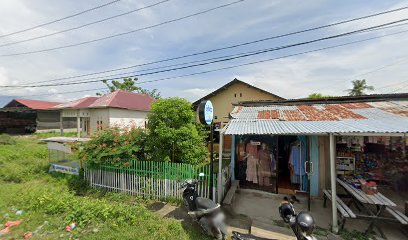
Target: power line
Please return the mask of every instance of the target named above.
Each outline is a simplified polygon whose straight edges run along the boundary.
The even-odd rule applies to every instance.
[[[112,4],[121,1],[119,0],[115,0],[110,2],[91,8],[77,13],[58,19],[48,22],[44,23],[31,27],[13,32],[6,34],[0,36],[0,38],[1,38],[13,35],[20,33],[25,32],[42,27],[58,22],[71,18],[81,15],[85,13],[89,12],[108,6]]]
[[[384,69],[401,63],[407,61],[408,59],[401,59],[397,61],[390,64],[385,65],[374,69],[369,71],[362,74],[355,75],[355,77],[358,77],[367,75]],[[383,88],[382,86],[381,88]]]
[[[135,74],[130,77],[144,76],[149,75],[179,70],[188,68],[201,66],[211,64],[232,60],[245,57],[256,55],[268,52],[280,50],[293,47],[300,46],[322,41],[336,38],[350,35],[376,28],[390,25],[396,23],[402,22],[408,20],[408,18],[403,19],[382,24],[362,29],[344,33],[316,39],[298,43],[292,44],[271,48],[254,51],[247,53],[239,54],[236,56],[229,57],[208,62],[195,64],[169,69],[162,70],[151,72],[139,74]],[[86,83],[98,82],[103,79],[99,79],[97,80],[93,80],[78,82],[73,81],[64,83],[53,84],[31,85],[24,85],[18,86],[4,85],[0,87],[8,88],[25,87],[36,87],[34,88],[41,87],[57,86],[66,85],[74,85]]]
[[[79,29],[86,27],[103,22],[110,20],[130,14],[139,11],[153,7],[170,1],[171,0],[165,0],[163,1],[157,2],[153,4],[143,7],[139,8],[120,14],[109,17],[85,24],[76,27],[70,28],[52,33],[39,36],[22,40],[3,44],[1,45],[0,46],[1,47],[9,46],[31,41],[40,39],[52,36],[71,31]]]
[[[302,55],[315,52],[341,47],[368,41],[381,38],[400,34],[408,32],[408,30],[404,30],[390,34],[374,37],[364,39],[350,42],[341,44],[334,45],[307,51],[286,55],[279,57],[271,58],[247,63],[236,65],[220,68],[199,72],[169,77],[157,79],[138,82],[137,84],[142,84],[155,82],[173,79],[181,78],[185,77],[199,75],[214,72],[220,71],[246,66],[267,62],[271,61],[278,60],[290,57]],[[99,90],[103,89],[91,89],[89,90],[82,90],[70,92],[71,93],[88,91]],[[33,96],[39,96],[37,95],[30,95]],[[46,94],[41,96],[47,96]],[[51,95],[56,95],[54,94],[48,94]]]
[[[279,57],[262,60],[243,64],[226,67],[215,69],[199,72],[170,77],[144,81],[139,82],[136,84],[141,84],[161,81],[192,76],[198,75],[230,69],[245,66],[266,62],[292,57],[325,50],[341,47],[345,46],[364,42],[380,38],[396,35],[408,32],[408,30],[403,30],[405,31],[401,31],[386,35],[368,38],[347,43],[339,44],[313,50],[306,51],[298,53],[283,56]],[[82,90],[67,92],[68,93],[84,92],[89,91],[102,90],[107,88],[101,88]],[[31,97],[34,96],[41,96],[58,95],[56,94],[44,94],[42,95],[27,95]],[[60,94],[62,93],[57,93]]]
[[[142,66],[150,65],[170,61],[177,60],[189,57],[201,55],[214,52],[230,49],[257,43],[270,40],[289,36],[321,29],[330,27],[351,22],[382,15],[406,9],[408,9],[408,6],[403,7],[391,10],[368,15],[362,17],[358,17],[329,24],[297,31],[283,34],[280,35],[276,35],[265,38],[243,43],[228,46],[200,52],[164,59],[150,62],[141,64],[133,65],[125,67],[118,68],[102,71],[85,74],[77,75],[67,77],[57,78],[38,82],[36,83],[48,82],[52,82],[56,81],[89,76],[112,72],[134,68]]]
[[[125,32],[117,34],[110,35],[105,37],[95,39],[77,43],[73,44],[65,45],[57,47],[39,50],[24,52],[0,55],[0,57],[5,57],[25,55],[37,53],[39,53],[51,51],[79,46],[92,43],[117,37],[122,36],[141,31],[145,30],[175,22],[190,18],[210,12],[219,9],[226,7],[245,1],[246,0],[240,0],[221,5],[205,10],[201,11],[181,17],[166,21],[156,24],[145,27],[140,28]]]
[[[173,67],[186,65],[188,64],[204,62],[208,62],[201,65],[205,65],[214,63],[216,62],[209,62],[210,61],[220,59],[224,59],[233,57],[240,58],[249,56],[249,54],[252,55],[265,53],[274,50],[278,50],[280,49],[273,48],[269,48],[267,49],[263,49],[254,51],[244,52],[236,54],[229,55],[199,60],[187,62],[175,64],[150,68],[138,70],[139,71],[123,72],[121,73],[94,77],[82,79],[75,81],[70,81],[65,83],[75,83],[73,82],[92,80],[99,79],[96,81],[100,81],[103,80],[107,78],[119,76],[126,77],[128,77],[130,73],[136,76],[142,76],[145,74],[140,74],[136,75],[136,73],[149,71],[153,70],[162,69]],[[362,31],[357,33],[361,33],[380,29],[384,29],[386,27],[380,27],[382,28],[377,28],[366,30],[360,30]],[[35,83],[54,82],[60,81],[58,80],[52,81],[54,80],[51,80],[47,81],[40,81]],[[150,75],[149,73],[145,75]]]
[[[66,92],[62,93],[55,93],[41,94],[31,95],[27,95],[30,97],[47,96],[57,95],[62,94],[79,93],[82,92],[95,91],[99,91],[107,89],[107,87],[103,87],[105,88],[97,88],[81,90],[71,91]]]

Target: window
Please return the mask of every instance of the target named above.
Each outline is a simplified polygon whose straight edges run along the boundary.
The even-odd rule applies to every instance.
[[[214,119],[217,119],[217,116],[214,116]]]
[[[97,122],[97,127],[96,125],[97,130],[102,130],[103,128],[103,124],[102,120],[98,121]]]
[[[234,97],[237,97],[237,94],[235,92]]]
[[[240,97],[242,97],[242,93],[240,93]]]

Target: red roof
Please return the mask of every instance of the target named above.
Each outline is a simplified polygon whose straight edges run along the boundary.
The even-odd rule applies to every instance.
[[[57,105],[55,108],[62,109],[68,108],[77,109],[86,108],[98,99],[98,97],[86,97],[84,98],[78,99],[73,101]]]
[[[57,102],[52,102],[35,100],[23,99],[13,99],[12,101],[7,104],[4,108],[11,107],[21,107],[22,104],[25,107],[35,110],[48,110],[61,103]]]
[[[133,110],[149,111],[151,105],[155,100],[154,98],[146,94],[135,93],[121,90],[120,90],[107,94],[99,98],[90,105],[89,108],[108,108],[106,107],[119,108]]]

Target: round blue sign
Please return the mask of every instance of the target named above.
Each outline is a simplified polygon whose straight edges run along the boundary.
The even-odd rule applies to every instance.
[[[204,100],[202,101],[201,101],[198,107],[198,113],[200,122],[203,124],[211,125],[211,124],[213,120],[213,106],[210,100]]]
[[[212,123],[213,119],[213,107],[212,102],[208,100],[205,105],[204,110],[204,118],[207,125],[210,125]]]

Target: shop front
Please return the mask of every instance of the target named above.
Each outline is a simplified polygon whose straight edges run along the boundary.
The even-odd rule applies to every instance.
[[[234,137],[234,143],[235,155],[233,156],[235,164],[234,171],[235,179],[240,181],[240,186],[243,188],[255,189],[272,193],[285,193],[289,194],[304,193],[308,193],[310,177],[306,172],[305,165],[310,159],[309,155],[313,147],[310,143],[317,137],[294,135],[242,135]]]
[[[324,102],[306,102],[298,101],[245,103],[235,107],[231,115],[232,119],[228,125],[222,129],[220,139],[227,135],[231,135],[232,143],[231,156],[232,178],[240,181],[241,187],[288,195],[304,194],[310,196],[313,202],[313,197],[319,198],[323,196],[323,192],[329,190],[332,199],[337,199],[338,182],[346,182],[357,189],[367,192],[381,190],[386,197],[395,201],[398,209],[403,209],[403,202],[398,202],[398,196],[408,194],[408,159],[407,155],[408,145],[408,103],[407,99],[395,99],[384,101],[384,98],[366,100],[363,98],[355,100],[341,99]],[[332,204],[332,224],[333,230],[338,231],[337,214],[337,204],[335,200]]]

